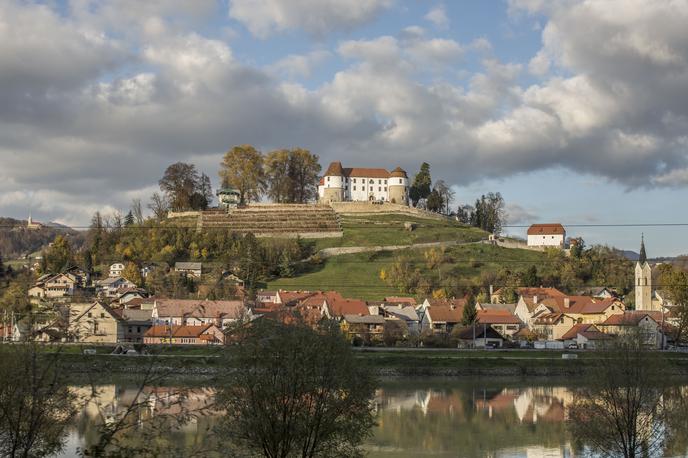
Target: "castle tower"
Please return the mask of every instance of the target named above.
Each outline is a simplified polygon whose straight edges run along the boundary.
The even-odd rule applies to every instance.
[[[653,310],[652,301],[652,271],[647,259],[646,251],[644,243],[644,235],[641,239],[640,255],[635,268],[635,306],[636,310],[650,311]]]
[[[389,191],[389,201],[395,203],[403,205],[408,205],[409,192],[408,191],[409,186],[407,173],[399,167],[396,167],[390,174],[388,187]]]
[[[341,162],[335,161],[330,164],[323,177],[323,194],[321,197],[322,203],[339,202],[344,201],[344,171]]]

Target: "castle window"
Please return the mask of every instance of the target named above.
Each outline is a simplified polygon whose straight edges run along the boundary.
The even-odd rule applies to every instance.
[[[385,186],[387,184],[387,180],[385,178],[384,182]]]
[[[402,180],[403,179],[399,178],[399,184],[402,184]]]
[[[356,191],[356,187],[354,184],[353,189],[355,191]]]
[[[327,180],[328,181],[330,181],[330,177],[328,175]]]
[[[374,180],[372,179],[370,179],[369,182],[370,184],[374,184]]]
[[[381,187],[378,187],[378,191],[380,192],[382,190]]]
[[[353,181],[353,183],[356,183],[356,178],[354,178]]]
[[[385,185],[384,191],[387,192],[387,188]]]
[[[378,184],[381,184],[381,181],[383,180],[378,180]]]

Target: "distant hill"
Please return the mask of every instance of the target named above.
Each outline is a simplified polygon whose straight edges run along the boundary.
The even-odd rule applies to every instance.
[[[49,223],[39,230],[28,230],[26,227],[26,221],[3,217],[0,217],[0,253],[3,259],[15,259],[34,252],[39,251],[53,241],[56,236],[61,234],[68,236],[73,247],[76,249],[80,248],[84,242],[84,233],[75,230],[66,226],[56,223]]]
[[[636,261],[638,260],[640,256],[637,252],[630,250],[618,250],[616,251],[622,255],[622,256],[631,261]]]

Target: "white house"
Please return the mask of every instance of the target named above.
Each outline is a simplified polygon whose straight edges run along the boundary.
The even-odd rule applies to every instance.
[[[202,263],[198,262],[176,262],[174,267],[174,271],[182,274],[186,276],[196,278],[200,278],[202,274]]]
[[[408,205],[409,180],[405,171],[398,167],[391,172],[381,168],[343,168],[341,162],[336,161],[330,164],[320,182],[318,189],[319,200],[324,203],[347,201],[365,201],[389,202]]]
[[[563,248],[565,244],[566,232],[563,226],[557,222],[553,224],[535,224],[529,227],[527,234],[527,246],[544,247],[559,247]]]
[[[121,276],[125,268],[124,264],[120,262],[116,262],[116,263],[111,264],[109,270],[109,277],[117,277]]]
[[[121,277],[110,277],[106,279],[102,280],[96,282],[96,293],[101,294],[107,297],[117,297],[121,290],[128,289],[135,289],[136,285],[132,282],[120,276]]]

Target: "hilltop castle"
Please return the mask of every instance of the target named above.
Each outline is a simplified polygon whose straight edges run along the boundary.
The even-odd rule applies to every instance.
[[[343,168],[341,162],[337,161],[330,164],[320,182],[318,189],[319,200],[323,203],[349,201],[390,202],[404,205],[408,205],[409,197],[409,180],[406,172],[399,167],[389,172],[385,169],[379,168]]]

